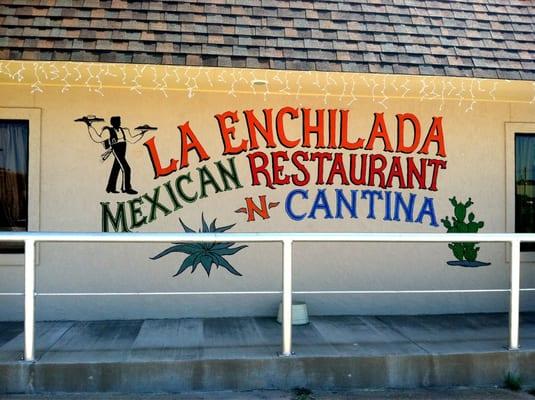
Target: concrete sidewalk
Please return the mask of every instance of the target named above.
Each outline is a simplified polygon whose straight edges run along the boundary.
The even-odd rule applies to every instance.
[[[526,383],[535,385],[535,313],[521,314],[520,351],[507,352],[508,322],[506,314],[477,314],[422,316],[394,316],[372,317],[356,316],[312,317],[309,325],[293,327],[295,357],[279,358],[281,327],[273,318],[239,318],[62,322],[39,322],[36,328],[36,364],[21,363],[23,351],[22,323],[0,323],[0,393],[42,391],[177,392],[202,390],[290,389],[294,387],[307,387],[326,390],[344,388],[445,386],[454,385],[500,385],[507,371],[520,374]]]
[[[525,392],[513,392],[505,389],[459,388],[441,388],[436,389],[386,390],[358,390],[337,392],[329,391],[321,391],[313,392],[307,395],[294,391],[260,390],[241,392],[214,392],[179,394],[62,394],[23,395],[12,395],[0,396],[0,400],[353,400],[376,400],[380,399],[397,400],[512,400],[533,400],[535,397]]]

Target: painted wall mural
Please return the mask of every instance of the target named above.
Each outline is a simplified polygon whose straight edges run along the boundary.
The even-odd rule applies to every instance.
[[[82,122],[86,124],[90,138],[96,143],[102,143],[105,150],[101,155],[101,160],[106,161],[112,155],[113,161],[106,187],[106,193],[119,193],[117,190],[117,180],[121,174],[121,192],[129,194],[139,194],[136,190],[132,188],[131,179],[131,169],[126,157],[126,152],[127,142],[134,143],[138,142],[147,131],[157,129],[146,124],[133,129],[138,132],[135,135],[131,134],[130,129],[122,126],[120,116],[113,116],[109,119],[111,125],[102,127],[99,133],[93,124],[104,122],[104,119],[91,115],[76,119],[75,122]]]
[[[106,187],[107,194],[118,193],[117,179],[121,177],[121,191],[129,196],[124,201],[100,201],[102,231],[132,231],[191,207],[198,201],[228,191],[263,189],[265,193],[244,196],[240,203],[224,205],[232,215],[243,217],[245,223],[269,220],[274,209],[280,209],[290,222],[297,223],[307,220],[365,219],[396,223],[419,224],[433,228],[439,228],[434,195],[439,189],[442,176],[447,167],[447,152],[442,117],[436,115],[424,121],[411,113],[400,113],[390,117],[379,111],[369,117],[369,133],[363,134],[350,125],[350,110],[297,108],[286,106],[276,109],[226,111],[213,115],[202,127],[194,126],[188,120],[178,125],[177,149],[161,144],[169,142],[160,135],[177,136],[177,132],[160,132],[159,136],[146,134],[157,129],[147,124],[136,127],[134,135],[122,125],[120,116],[111,117],[109,127],[104,119],[90,115],[75,120],[85,123],[91,140],[104,145],[102,160],[112,158],[113,162]],[[213,265],[222,267],[232,274],[241,275],[224,257],[240,252],[245,246],[232,247],[235,243],[215,244],[195,244],[177,243],[153,257],[157,259],[173,253],[187,254],[175,276],[191,267],[192,273],[200,264],[209,275]],[[135,143],[146,136],[142,146],[146,149],[147,165],[157,184],[141,195],[133,188],[131,170],[126,157],[126,142]],[[470,198],[466,203],[457,202],[454,196],[450,201],[454,208],[452,220],[447,217],[440,220],[448,232],[477,232],[485,224],[466,211],[473,203]],[[471,267],[489,264],[477,260],[478,244],[452,243],[449,247],[457,260],[448,261],[448,265]],[[216,227],[214,219],[209,226],[202,215],[200,232],[226,231],[235,225]],[[185,232],[194,232],[179,218]],[[165,160],[161,154],[177,154]],[[218,145],[214,153],[214,136]],[[97,124],[105,125],[97,131]]]
[[[235,242],[209,243],[192,243],[178,242],[151,258],[152,260],[156,260],[169,254],[174,253],[179,253],[188,254],[174,276],[179,275],[191,267],[191,273],[193,273],[199,264],[203,267],[209,277],[213,264],[217,268],[222,267],[232,274],[238,276],[243,276],[224,257],[235,254],[248,246],[243,244],[234,248]],[[202,233],[213,232],[224,232],[232,228],[235,224],[225,226],[217,227],[215,218],[208,226],[202,214],[201,219],[201,228],[197,231]],[[180,219],[178,219],[185,232],[195,233],[195,230],[189,227]]]

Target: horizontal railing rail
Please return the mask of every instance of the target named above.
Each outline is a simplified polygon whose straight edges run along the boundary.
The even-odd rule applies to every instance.
[[[520,242],[535,242],[535,234],[496,233],[273,233],[95,233],[67,232],[0,232],[0,242],[24,242],[25,276],[24,293],[0,293],[9,296],[24,295],[24,360],[35,361],[35,296],[101,296],[162,295],[216,295],[239,294],[282,294],[282,356],[290,356],[292,352],[292,320],[291,309],[293,294],[390,294],[423,293],[461,293],[510,292],[509,321],[509,350],[518,350],[519,330],[519,295],[521,291],[535,291],[535,287],[520,289]],[[283,266],[282,291],[204,292],[120,292],[110,293],[100,292],[36,293],[35,248],[36,243],[57,242],[118,242],[127,243],[179,242],[273,242],[282,244]],[[415,290],[348,290],[292,291],[292,246],[293,242],[392,242],[396,243],[423,242],[427,243],[446,242],[480,242],[509,243],[511,252],[510,267],[510,289],[459,289]]]

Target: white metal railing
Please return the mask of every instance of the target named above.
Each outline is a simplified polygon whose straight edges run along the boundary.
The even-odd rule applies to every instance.
[[[0,234],[0,241],[24,242],[25,248],[24,293],[0,293],[4,295],[24,295],[24,360],[35,361],[35,296],[40,295],[54,296],[133,295],[166,295],[177,294],[181,295],[268,294],[282,294],[283,312],[281,356],[292,356],[292,324],[291,307],[293,294],[389,294],[412,293],[470,293],[493,292],[510,292],[509,327],[509,350],[517,350],[519,345],[519,291],[535,291],[535,288],[520,289],[520,242],[535,242],[535,234],[491,233],[358,233],[85,233],[63,232],[8,232]],[[36,293],[35,270],[35,244],[42,242],[126,242],[130,243],[149,242],[275,242],[282,243],[283,258],[282,291],[218,292],[158,292],[60,293]],[[292,291],[292,246],[293,242],[451,242],[498,242],[509,243],[511,252],[510,289],[418,290],[346,291]]]

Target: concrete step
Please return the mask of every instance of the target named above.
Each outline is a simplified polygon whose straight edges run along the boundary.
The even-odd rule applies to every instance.
[[[367,317],[357,316],[311,317],[311,324],[293,328],[295,356],[281,358],[276,354],[280,347],[280,327],[273,318],[234,318],[116,321],[40,322],[36,328],[37,361],[33,363],[22,362],[22,325],[18,323],[0,323],[0,393],[63,392],[177,392],[192,391],[308,388],[325,390],[384,387],[399,388],[438,386],[492,386],[501,384],[507,371],[520,375],[526,385],[535,385],[535,313],[524,313],[521,317],[521,350],[512,352],[505,349],[507,341],[507,316],[503,314],[472,314],[458,315]]]

